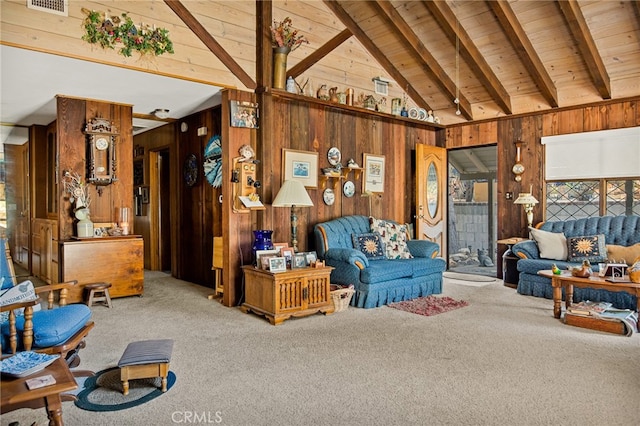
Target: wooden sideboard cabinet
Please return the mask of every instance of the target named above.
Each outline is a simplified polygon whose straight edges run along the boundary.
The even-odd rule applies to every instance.
[[[109,289],[110,297],[114,298],[137,295],[142,295],[144,290],[144,269],[143,260],[144,254],[143,239],[139,236],[126,236],[121,237],[108,237],[90,238],[78,240],[66,240],[61,245],[61,281],[77,280],[79,284],[78,289],[69,293],[69,298],[71,303],[83,301],[83,285],[91,283],[106,282],[113,284]]]
[[[240,309],[245,313],[250,312],[266,316],[272,325],[277,325],[290,318],[309,315],[320,312],[330,314],[334,312],[334,308],[330,294],[330,275],[332,267],[294,269],[281,272],[274,273],[251,266],[243,266],[245,281],[245,301]]]

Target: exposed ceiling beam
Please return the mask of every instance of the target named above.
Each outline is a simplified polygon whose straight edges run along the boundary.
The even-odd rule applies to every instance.
[[[507,37],[511,42],[540,91],[551,107],[559,107],[557,90],[551,78],[547,72],[542,62],[530,41],[507,0],[488,0],[486,2],[495,14]]]
[[[409,25],[389,1],[378,1],[380,0],[369,3],[373,5],[377,15],[381,16],[393,30],[400,39],[402,45],[419,58],[418,62],[421,67],[428,75],[432,75],[436,83],[453,99],[458,95],[460,110],[465,118],[472,120],[472,112],[470,102],[460,92],[459,87],[456,87],[456,83],[452,80],[424,45]]]
[[[451,8],[443,1],[423,1],[423,4],[433,15],[451,42],[455,45],[457,39],[459,41],[460,53],[464,60],[469,64],[471,69],[500,108],[507,114],[512,114],[511,101],[510,96],[483,56],[464,29],[458,25],[458,20]]]
[[[590,73],[593,81],[599,93],[603,99],[611,99],[611,91],[610,80],[605,66],[599,53],[581,10],[579,5],[576,0],[564,0],[556,1],[568,24],[570,30],[574,38]]]
[[[224,65],[249,89],[255,90],[257,86],[256,83],[215,39],[184,6],[179,0],[163,0],[167,5],[187,26]]]
[[[489,172],[489,170],[483,162],[475,155],[470,151],[468,150],[461,150],[461,151],[465,156],[468,159],[477,167],[480,172]]]
[[[297,77],[323,58],[353,35],[351,31],[347,28],[339,33],[311,54],[290,69],[287,73],[288,76]]]
[[[384,54],[360,28],[347,12],[335,1],[327,0],[323,0],[325,4],[336,16],[352,33],[374,58],[399,85],[404,88],[408,96],[420,107],[430,110],[432,109],[416,90],[409,82],[389,60]]]

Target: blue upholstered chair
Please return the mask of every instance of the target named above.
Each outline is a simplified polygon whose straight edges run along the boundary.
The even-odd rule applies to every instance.
[[[1,330],[0,341],[3,357],[24,350],[30,350],[50,354],[57,354],[66,359],[71,368],[79,364],[78,350],[85,346],[85,338],[94,325],[91,319],[92,313],[90,308],[83,304],[67,305],[66,300],[68,289],[76,285],[76,281],[42,286],[34,288],[34,297],[26,298],[0,306],[0,310],[7,318],[0,324]],[[18,294],[29,289],[31,285],[27,282],[17,284],[7,241],[0,239],[3,248],[0,255],[0,298],[10,290]],[[46,306],[40,307],[40,298],[46,299]],[[53,304],[57,298],[57,307]]]

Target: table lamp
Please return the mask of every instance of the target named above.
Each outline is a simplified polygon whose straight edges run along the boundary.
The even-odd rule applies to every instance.
[[[291,179],[285,181],[272,203],[272,207],[291,207],[291,241],[294,252],[298,252],[297,243],[297,217],[295,213],[295,207],[298,206],[309,207],[314,205],[308,194],[303,184],[299,180]]]
[[[524,210],[527,216],[528,227],[532,227],[533,213],[533,208],[535,204],[538,204],[538,200],[532,196],[531,192],[529,193],[520,193],[518,197],[514,202],[514,204],[519,204],[523,205]]]

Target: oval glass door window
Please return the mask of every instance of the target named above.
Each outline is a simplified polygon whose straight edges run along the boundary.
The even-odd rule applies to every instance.
[[[432,161],[428,166],[427,173],[426,198],[427,204],[427,209],[430,217],[435,218],[438,208],[438,185],[438,177],[436,167]]]

